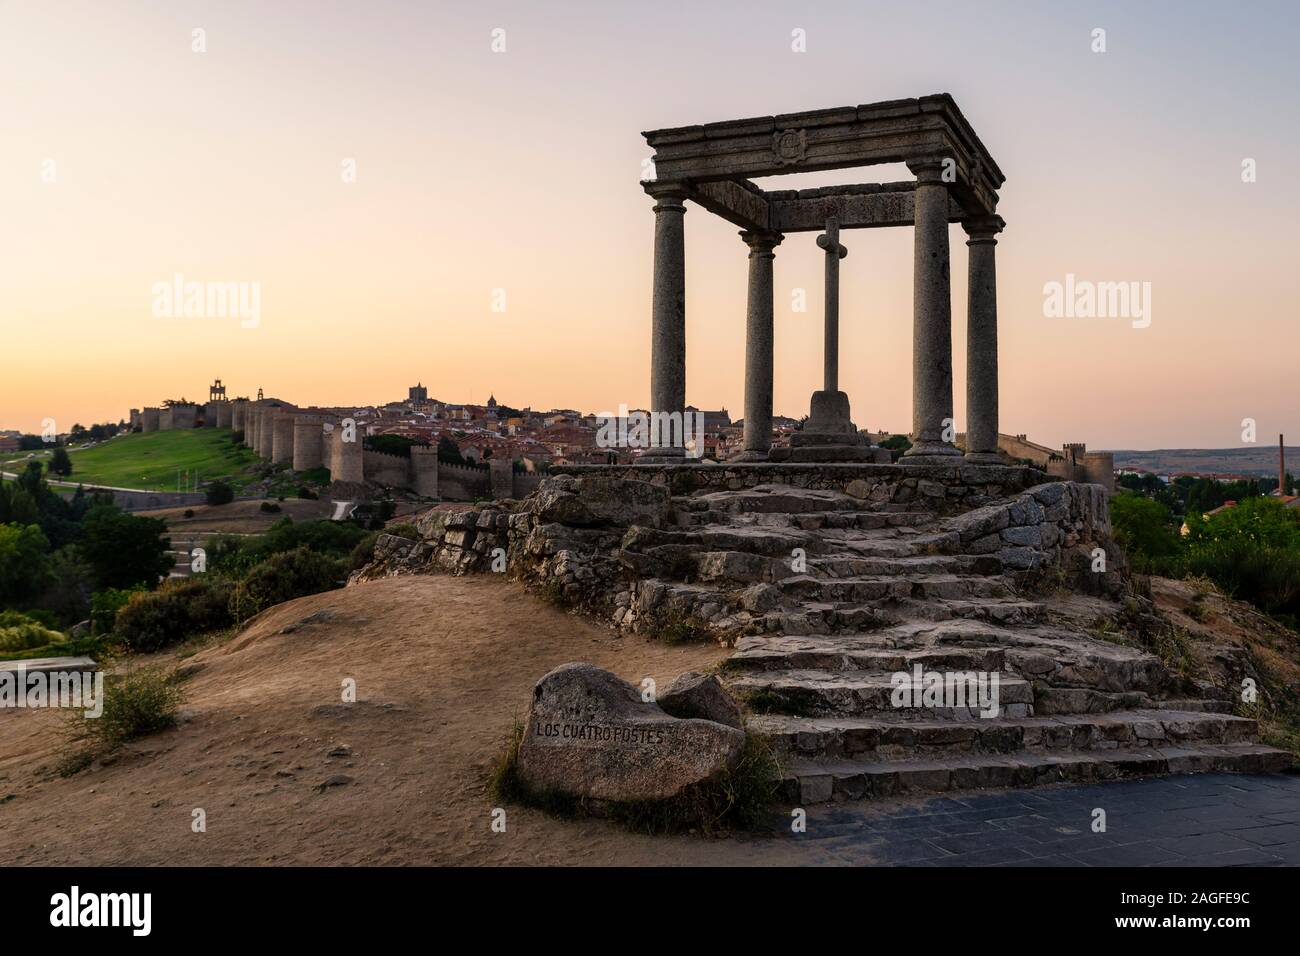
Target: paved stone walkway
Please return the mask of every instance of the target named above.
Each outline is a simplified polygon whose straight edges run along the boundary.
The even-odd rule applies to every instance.
[[[812,863],[891,866],[1300,866],[1300,775],[1245,775],[1224,773],[1166,777],[1081,786],[1065,786],[1001,792],[980,792],[881,807],[852,802],[809,808],[806,833],[792,838],[811,843]],[[1093,812],[1098,807],[1106,812],[1106,832],[1092,832]]]

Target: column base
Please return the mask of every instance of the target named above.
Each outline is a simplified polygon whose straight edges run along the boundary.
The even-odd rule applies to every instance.
[[[765,462],[769,460],[769,452],[756,450],[744,450],[726,459],[728,462],[745,463]]]
[[[1007,463],[1005,457],[998,453],[994,452],[967,452],[964,456],[965,462],[972,464],[1002,465]]]
[[[923,440],[915,443],[904,453],[901,460],[916,464],[926,464],[930,463],[945,464],[956,464],[964,457],[963,452],[953,444],[939,440]]]

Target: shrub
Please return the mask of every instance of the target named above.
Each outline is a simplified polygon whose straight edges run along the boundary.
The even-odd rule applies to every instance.
[[[209,539],[207,547],[209,569],[236,576],[243,576],[255,565],[273,555],[303,547],[334,558],[347,558],[367,535],[360,526],[349,522],[315,521],[296,523],[290,518],[285,517],[276,522],[266,533],[252,538],[217,536]]]
[[[300,485],[297,491],[297,494],[300,499],[313,500],[318,500],[318,495],[305,485]]]
[[[348,569],[349,573],[359,570],[368,564],[373,558],[374,547],[378,536],[381,532],[372,531],[366,533],[364,537],[357,543],[350,555],[348,563]]]
[[[133,594],[143,592],[143,588],[138,587],[130,589],[107,588],[96,592],[91,596],[91,614],[92,630],[96,633],[104,633],[113,630],[117,613],[129,601]]]
[[[203,575],[167,581],[155,591],[135,593],[117,613],[114,626],[115,634],[130,649],[139,652],[151,652],[186,639],[191,636],[229,626],[233,621],[229,608],[233,585],[226,579]]]
[[[1189,548],[1181,563],[1183,574],[1207,576],[1232,597],[1250,602],[1265,612],[1277,616],[1300,615],[1300,549],[1263,545],[1247,536],[1199,542]]]
[[[224,481],[218,480],[209,484],[206,489],[205,497],[208,505],[221,505],[231,503],[234,499],[234,489],[230,484]]]
[[[1135,570],[1144,573],[1151,573],[1157,565],[1174,557],[1182,545],[1171,525],[1171,513],[1164,504],[1137,494],[1123,492],[1113,496],[1110,503],[1111,518],[1116,538],[1130,559]]]
[[[102,714],[97,717],[87,716],[83,710],[75,710],[70,713],[66,730],[67,737],[74,750],[65,757],[63,773],[75,772],[87,765],[94,757],[110,753],[124,742],[146,736],[174,726],[182,694],[174,672],[167,672],[157,667],[136,667],[121,673],[107,675],[104,685]]]
[[[236,620],[243,621],[271,606],[299,597],[333,589],[342,583],[344,568],[340,561],[301,547],[294,550],[274,555],[253,567],[233,591],[230,601],[230,609]]]
[[[11,653],[46,647],[52,644],[61,644],[66,640],[65,635],[58,631],[45,626],[39,621],[28,615],[15,611],[0,612],[0,651]]]
[[[278,513],[282,510],[279,505],[268,501],[263,501],[260,505],[260,511],[268,513]]]
[[[194,517],[194,513],[193,509],[186,508],[182,515],[186,518],[190,518]]]

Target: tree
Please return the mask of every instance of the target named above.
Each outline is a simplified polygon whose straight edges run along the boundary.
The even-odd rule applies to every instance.
[[[234,491],[231,485],[223,481],[217,480],[208,485],[206,492],[206,502],[210,505],[221,505],[229,503],[234,500]]]
[[[22,525],[34,524],[38,519],[40,512],[35,500],[25,489],[15,484],[0,483],[0,523],[5,524],[12,523]]]
[[[94,570],[97,589],[109,587],[128,588],[141,584],[151,587],[172,568],[174,561],[169,553],[170,539],[164,536],[166,525],[163,520],[133,516],[110,504],[97,504],[89,509],[82,524],[84,535],[80,545],[83,555]]]
[[[1121,493],[1112,497],[1110,505],[1112,522],[1118,541],[1139,569],[1149,568],[1151,560],[1169,557],[1177,552],[1180,542],[1170,525],[1170,509],[1160,502],[1132,493]]]
[[[50,471],[63,477],[71,475],[73,471],[73,464],[67,451],[63,446],[59,446],[54,449],[50,464]]]
[[[452,464],[464,464],[464,460],[461,455],[457,442],[446,436],[439,437],[437,456],[439,461]]]
[[[30,603],[50,582],[49,543],[37,525],[0,524],[0,603],[9,608]]]

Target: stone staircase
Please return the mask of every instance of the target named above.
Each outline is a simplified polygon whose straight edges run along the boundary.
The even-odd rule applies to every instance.
[[[1050,600],[1019,593],[1014,572],[1034,564],[1056,536],[1050,524],[1007,527],[995,510],[944,516],[927,501],[871,502],[839,492],[769,484],[674,496],[675,523],[660,529],[633,527],[623,541],[622,561],[635,578],[632,606],[687,610],[716,630],[736,634],[736,652],[724,668],[724,680],[754,713],[749,726],[769,736],[783,761],[787,796],[802,803],[973,788],[1026,786],[1061,781],[1091,782],[1127,776],[1216,770],[1269,772],[1290,766],[1289,753],[1256,743],[1256,722],[1234,715],[1223,693],[1178,677],[1150,653],[1093,636],[1054,615]],[[977,708],[937,701],[935,706],[895,706],[895,686],[914,683],[918,672],[997,674],[998,716],[981,716]]]

